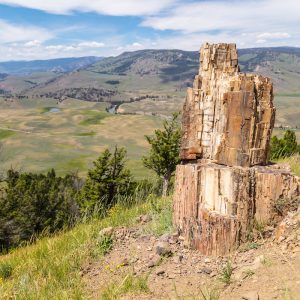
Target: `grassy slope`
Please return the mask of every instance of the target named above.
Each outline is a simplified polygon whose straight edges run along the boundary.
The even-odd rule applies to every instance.
[[[64,299],[83,299],[84,291],[84,286],[80,274],[81,267],[88,263],[101,259],[101,250],[99,246],[98,234],[101,229],[110,226],[114,227],[121,226],[128,226],[133,225],[137,216],[147,213],[152,215],[153,221],[149,223],[148,231],[158,235],[171,229],[171,199],[167,198],[155,199],[155,205],[150,201],[138,204],[130,208],[117,205],[110,211],[108,217],[102,220],[96,220],[78,225],[73,229],[64,233],[60,233],[53,237],[48,237],[42,238],[35,244],[20,248],[13,251],[9,254],[4,256],[0,256],[0,299],[24,299],[29,300]]]

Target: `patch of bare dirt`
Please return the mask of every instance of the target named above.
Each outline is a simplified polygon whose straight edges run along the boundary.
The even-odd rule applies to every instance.
[[[176,233],[172,234],[166,234],[158,238],[150,234],[145,234],[143,222],[132,228],[120,228],[114,231],[114,244],[112,250],[96,263],[87,266],[81,271],[86,287],[89,299],[101,299],[101,295],[107,286],[113,282],[121,282],[124,277],[129,274],[136,276],[146,276],[150,293],[129,294],[122,296],[122,299],[204,299],[202,293],[206,295],[208,299],[217,299],[212,297],[212,292],[219,293],[219,299],[246,299],[250,300],[265,299],[300,299],[300,211],[291,213],[281,222],[277,228],[267,228],[265,232],[266,237],[246,245],[230,257],[207,257],[202,255],[197,251],[188,248],[185,240]],[[224,275],[224,269],[230,268],[228,276]],[[229,282],[224,283],[224,277]],[[223,276],[223,282],[219,279]]]

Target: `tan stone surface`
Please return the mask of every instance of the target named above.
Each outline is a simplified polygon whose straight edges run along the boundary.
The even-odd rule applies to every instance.
[[[200,158],[211,159],[221,164],[233,166],[250,166],[258,164],[265,164],[267,160],[268,146],[274,122],[275,112],[273,105],[273,87],[270,79],[255,75],[239,73],[236,45],[232,44],[218,44],[214,45],[204,44],[200,52],[200,65],[199,74],[195,77],[193,88],[188,89],[183,112],[183,134],[181,152],[181,158],[184,160]]]
[[[189,88],[184,106],[182,123],[183,131],[181,153],[182,164],[177,166],[174,199],[174,223],[185,238],[189,241],[190,245],[207,255],[226,255],[247,239],[255,221],[262,223],[267,223],[271,221],[274,215],[274,205],[276,201],[300,196],[300,180],[285,169],[277,166],[265,166],[268,160],[269,143],[274,123],[275,111],[273,104],[273,86],[270,79],[258,75],[239,73],[237,53],[235,44],[204,44],[200,51],[200,66],[199,73],[195,78],[193,88]]]
[[[262,223],[268,223],[274,213],[274,203],[279,199],[283,198],[287,200],[300,195],[300,179],[294,176],[285,170],[274,166],[262,167],[229,167],[202,160],[197,163],[193,163],[177,166],[174,202],[174,223],[182,234],[190,241],[191,246],[199,250],[205,255],[226,255],[241,243],[246,241],[255,219]]]

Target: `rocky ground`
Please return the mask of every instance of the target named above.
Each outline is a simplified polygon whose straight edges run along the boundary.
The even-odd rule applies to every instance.
[[[151,223],[151,216],[145,215],[138,218],[136,226],[129,228],[120,228],[114,231],[110,227],[99,233],[100,236],[113,236],[113,246],[101,260],[93,264],[87,264],[82,270],[82,275],[86,284],[87,293],[90,299],[229,299],[246,299],[250,300],[265,299],[300,299],[300,208],[296,212],[291,212],[275,227],[266,226],[256,231],[256,238],[251,242],[241,245],[240,249],[229,257],[205,257],[197,251],[188,248],[187,242],[176,233],[166,234],[159,237],[147,233],[147,223]],[[129,275],[135,278],[142,278],[147,284],[146,288],[121,294],[117,292]],[[114,292],[107,289],[114,284]]]

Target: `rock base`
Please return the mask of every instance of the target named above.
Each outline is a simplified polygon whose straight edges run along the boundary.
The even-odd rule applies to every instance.
[[[183,236],[189,241],[191,246],[206,255],[226,255],[239,246],[240,243],[247,240],[253,227],[254,220],[260,223],[266,224],[272,220],[274,213],[274,204],[280,199],[291,199],[300,195],[300,178],[294,176],[287,170],[276,166],[232,167],[216,164],[210,161],[201,160],[198,162],[178,165],[176,171],[176,180],[174,202],[174,215],[173,220],[175,225]]]

